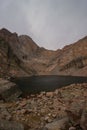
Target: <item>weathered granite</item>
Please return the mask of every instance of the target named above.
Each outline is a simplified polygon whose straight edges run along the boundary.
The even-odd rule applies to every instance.
[[[2,120],[0,118],[0,130],[24,130],[24,128],[23,124],[16,122],[12,121]]]
[[[0,98],[6,101],[12,101],[17,99],[22,93],[20,89],[19,89],[17,85],[7,80],[0,78]]]

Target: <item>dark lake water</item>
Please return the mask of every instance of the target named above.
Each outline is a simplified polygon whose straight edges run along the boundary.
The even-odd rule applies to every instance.
[[[49,76],[37,76],[27,77],[23,77],[11,79],[11,81],[15,82],[20,88],[24,93],[29,94],[34,93],[38,93],[42,91],[52,91],[58,88],[62,87],[75,83],[87,83],[87,77],[71,76],[61,76],[51,75]]]

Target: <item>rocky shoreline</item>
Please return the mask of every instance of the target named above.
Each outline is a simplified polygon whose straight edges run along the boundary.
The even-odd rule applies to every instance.
[[[4,92],[6,93],[10,91],[3,91],[0,95],[0,130],[87,130],[87,83],[82,83],[84,84],[74,84],[67,86],[63,88],[57,89],[53,92],[42,92],[39,94],[32,94],[26,97],[20,97],[21,93],[16,94],[16,91],[13,92],[15,92],[14,97],[18,97],[11,100],[5,100],[5,95],[4,98],[2,96]],[[3,85],[2,84],[2,89],[4,86],[7,84]],[[9,93],[8,96],[10,96]],[[0,81],[1,83],[1,79]],[[1,85],[0,87],[1,89]]]

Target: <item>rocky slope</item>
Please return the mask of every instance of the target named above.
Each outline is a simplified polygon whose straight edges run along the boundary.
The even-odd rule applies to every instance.
[[[3,128],[3,130],[8,130],[12,128],[15,130],[19,130],[23,129],[23,126],[25,126],[28,128],[24,130],[87,130],[87,84],[85,83],[83,84],[73,84],[69,86],[67,86],[63,88],[57,89],[53,92],[41,92],[40,94],[30,95],[24,98],[20,97],[17,101],[5,102],[2,100],[0,100],[0,119],[1,117],[0,124],[0,130]],[[18,124],[16,127],[15,124]]]
[[[16,52],[17,54],[17,51],[19,51],[18,45],[19,47],[19,45],[17,41],[18,40],[17,35],[16,33],[13,34],[8,31],[9,30],[3,29],[1,30],[0,31],[0,77],[6,77],[18,75],[22,75],[25,74],[25,73],[21,67],[20,68],[21,59],[17,56]]]
[[[87,37],[84,38],[80,40],[75,43],[64,47],[63,49],[55,51],[48,50],[44,48],[38,46],[29,36],[23,35],[19,36],[15,33],[12,33],[5,29],[1,29],[0,32],[0,73],[1,77],[6,76],[4,75],[15,76],[40,75],[49,75],[47,74],[54,75],[76,75],[87,76]]]
[[[59,54],[56,63],[57,61],[57,64],[52,71],[52,72],[56,73],[56,72],[60,74],[64,74],[75,75],[87,75],[86,71],[87,63],[87,37],[86,37],[82,39],[73,44],[69,45],[64,47]],[[83,70],[84,72],[86,73],[82,74]]]

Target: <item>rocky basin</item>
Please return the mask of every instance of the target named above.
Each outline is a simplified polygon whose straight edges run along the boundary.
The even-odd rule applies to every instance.
[[[7,102],[5,101],[6,100],[0,99],[0,116],[1,120],[0,125],[0,130],[24,130],[72,130],[70,129],[79,130],[87,130],[87,87],[87,83],[83,83],[81,84],[72,84],[62,88],[60,88],[50,92],[45,92],[45,91],[35,94],[31,94],[27,96],[25,97],[27,98],[21,97],[17,98],[17,100],[15,100]],[[15,125],[16,123],[16,127]]]

